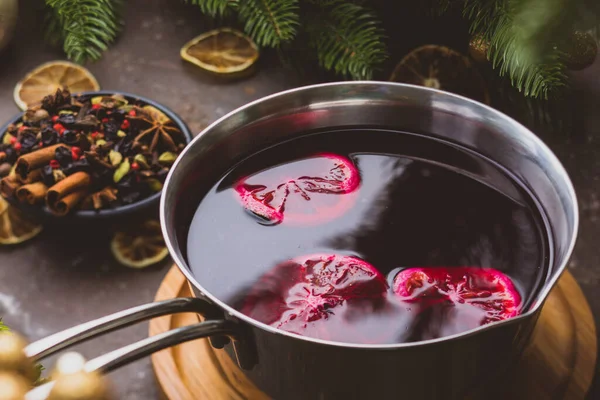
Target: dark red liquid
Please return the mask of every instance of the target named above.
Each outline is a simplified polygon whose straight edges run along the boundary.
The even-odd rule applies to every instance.
[[[199,205],[188,235],[188,259],[195,275],[207,290],[253,318],[282,330],[327,340],[354,343],[394,343],[425,340],[454,334],[511,317],[527,309],[532,296],[546,277],[547,243],[543,220],[530,195],[503,170],[471,151],[416,135],[360,129],[309,135],[262,151],[241,162],[211,188]]]

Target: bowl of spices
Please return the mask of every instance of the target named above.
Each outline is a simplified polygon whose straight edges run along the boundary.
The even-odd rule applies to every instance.
[[[73,95],[66,89],[60,89],[16,117],[0,129],[0,194],[8,201],[22,210],[46,220],[62,221],[111,220],[141,214],[157,208],[164,180],[172,164],[192,138],[190,130],[178,116],[166,107],[146,98],[126,93],[105,91],[89,92]]]

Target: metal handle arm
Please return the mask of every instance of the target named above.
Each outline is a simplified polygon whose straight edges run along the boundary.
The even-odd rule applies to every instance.
[[[187,312],[194,312],[206,315],[215,311],[214,307],[204,300],[196,298],[177,298],[169,300],[141,305],[90,321],[54,334],[30,344],[25,348],[26,355],[34,360],[40,360],[57,352],[106,333],[135,324],[142,321],[169,314]]]
[[[234,322],[225,320],[216,320],[203,322],[193,325],[179,328],[154,336],[147,338],[135,343],[116,350],[91,360],[85,364],[84,370],[90,372],[94,371],[105,372],[109,372],[129,363],[137,360],[153,353],[184,342],[215,335],[228,336],[232,337],[235,333],[236,327]],[[49,382],[30,391],[25,398],[25,400],[46,400],[55,382]]]

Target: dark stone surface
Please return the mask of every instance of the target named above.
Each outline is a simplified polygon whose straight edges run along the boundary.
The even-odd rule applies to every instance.
[[[109,235],[105,233],[73,232],[73,237],[64,237],[64,232],[48,230],[34,240],[16,248],[0,248],[0,315],[10,326],[22,332],[32,341],[67,327],[135,305],[151,301],[169,266],[169,262],[142,271],[132,270],[119,266],[112,258],[109,251]],[[159,0],[130,0],[128,4],[125,30],[118,41],[100,62],[89,66],[104,89],[116,89],[142,95],[163,103],[180,115],[196,133],[220,116],[249,101],[302,83],[267,56],[262,58],[256,75],[248,79],[232,83],[217,83],[179,59],[179,50],[186,41],[212,27],[212,23],[204,19],[196,9],[175,1]],[[569,268],[583,288],[594,313],[596,322],[600,322],[600,181],[600,80],[600,59],[596,65],[576,75],[576,102],[570,105],[575,110],[569,113],[568,133],[540,133],[546,130],[535,130],[552,148],[566,166],[575,184],[581,207],[581,227],[577,247]],[[21,0],[21,22],[15,39],[10,47],[0,55],[0,123],[19,112],[11,99],[14,85],[26,72],[43,62],[64,57],[61,52],[44,44],[39,3],[33,0]],[[145,400],[159,397],[150,363],[148,358],[110,374],[120,398]],[[147,324],[142,324],[77,347],[88,358],[143,338],[147,336]],[[597,382],[589,398],[600,398],[600,389]],[[54,359],[44,362],[50,368]]]

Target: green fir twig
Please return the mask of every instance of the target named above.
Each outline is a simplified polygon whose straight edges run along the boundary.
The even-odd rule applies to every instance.
[[[384,41],[384,33],[376,16],[366,8],[361,5],[343,1],[336,1],[332,7],[326,7],[306,21],[308,34],[312,45],[316,50],[320,65],[327,70],[333,71],[337,74],[355,79],[371,79],[374,71],[388,56]]]
[[[222,17],[237,9],[239,4],[239,0],[183,0],[186,2],[198,6],[203,13],[208,15],[212,17]]]
[[[244,29],[247,34],[252,37],[259,46],[274,47],[278,47],[283,43],[293,40],[296,35],[299,24],[299,4],[298,0],[245,0],[239,2],[239,17],[245,24]]]
[[[47,38],[51,43],[63,43],[63,48],[68,58],[79,63],[98,60],[116,38],[122,27],[120,15],[125,0],[46,0],[46,4],[50,8],[47,20]]]

